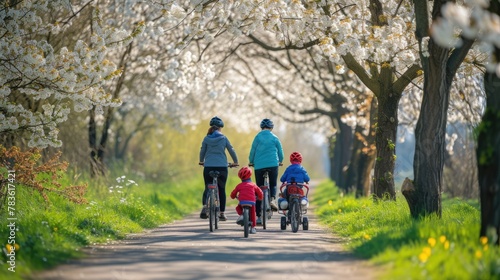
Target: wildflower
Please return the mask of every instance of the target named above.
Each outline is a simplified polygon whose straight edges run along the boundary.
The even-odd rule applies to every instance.
[[[486,245],[488,242],[488,237],[484,236],[483,235],[480,239],[480,243],[483,245]]]
[[[424,253],[428,255],[429,256],[430,256],[432,251],[430,247],[424,247],[422,251]]]
[[[338,213],[341,213],[342,211],[343,210],[339,208],[338,211]]]
[[[429,256],[430,255],[428,255],[423,252],[421,253],[420,253],[418,258],[419,258],[420,261],[424,263],[428,260]]]
[[[446,240],[446,236],[442,235],[439,237],[440,244],[441,243],[443,243],[444,244]]]
[[[371,239],[370,235],[366,234],[364,235],[364,239],[369,240]]]
[[[8,253],[15,251],[18,251],[20,247],[16,242],[14,245],[8,244],[6,244],[5,248],[6,248]]]
[[[331,200],[330,201],[329,199],[328,204],[330,207],[333,203],[333,201]]]
[[[444,248],[447,250],[448,250],[450,246],[450,243],[447,239],[444,244]]]
[[[487,251],[489,247],[488,245],[484,245],[483,248],[484,251]]]
[[[475,255],[475,256],[477,259],[481,259],[482,257],[482,252],[480,250],[476,250]]]
[[[428,244],[432,247],[434,247],[436,243],[436,239],[432,237],[431,236],[428,240]]]

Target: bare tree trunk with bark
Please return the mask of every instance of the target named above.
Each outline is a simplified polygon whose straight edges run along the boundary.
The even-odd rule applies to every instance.
[[[450,90],[452,81],[458,68],[464,59],[472,45],[472,41],[465,39],[462,46],[453,50],[439,46],[429,36],[429,16],[428,1],[420,0],[414,0],[417,21],[416,35],[421,47],[420,51],[424,76],[424,93],[419,117],[415,131],[416,144],[413,167],[414,171],[414,181],[406,179],[402,191],[409,205],[411,216],[416,218],[433,214],[441,215],[441,196],[445,149],[445,139]],[[438,18],[442,7],[447,1],[434,1],[432,16],[433,21]],[[428,50],[422,50],[424,37],[428,39]],[[427,51],[428,55],[424,55]]]
[[[480,237],[486,236],[498,245],[500,244],[500,94],[500,78],[494,73],[485,73],[484,82],[486,94],[486,110],[483,116],[479,131],[477,151],[478,173],[480,190],[481,218]],[[495,48],[496,61],[500,60],[500,48]],[[496,9],[496,13],[500,15],[500,4],[497,3],[491,7]]]

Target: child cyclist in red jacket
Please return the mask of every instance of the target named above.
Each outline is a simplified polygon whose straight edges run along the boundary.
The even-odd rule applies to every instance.
[[[239,170],[238,175],[242,182],[237,185],[230,195],[231,198],[234,199],[238,196],[239,203],[236,209],[237,214],[240,215],[236,222],[239,224],[243,223],[243,209],[240,204],[242,203],[247,204],[251,204],[253,205],[250,212],[250,216],[252,224],[252,227],[250,233],[256,233],[256,206],[255,208],[256,195],[259,201],[263,199],[263,192],[256,184],[251,181],[252,171],[250,168],[245,166]]]

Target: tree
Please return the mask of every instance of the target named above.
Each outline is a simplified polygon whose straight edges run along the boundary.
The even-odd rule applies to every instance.
[[[24,1],[4,1],[0,10],[3,24],[0,28],[1,35],[0,40],[0,113],[0,132],[2,132],[2,142],[9,146],[21,144],[19,139],[26,140],[28,145],[34,147],[61,146],[62,142],[58,139],[58,125],[66,121],[69,113],[73,111],[80,112],[95,107],[99,111],[108,106],[118,106],[121,102],[105,91],[103,82],[119,76],[120,72],[116,65],[107,59],[108,52],[120,44],[127,44],[133,39],[130,34],[120,29],[109,29],[99,22],[100,18],[97,12],[88,17],[95,27],[93,31],[78,24],[79,17],[92,1],[86,2],[80,5],[72,5],[65,1],[38,1],[26,0]],[[78,31],[89,32],[88,41],[78,39],[77,27],[83,28]]]
[[[500,22],[500,4],[498,0],[492,1],[473,1],[468,3],[471,13],[467,12],[467,7],[449,3],[444,7],[443,18],[436,24],[435,31],[436,38],[440,35],[449,40],[439,41],[444,45],[455,45],[464,43],[462,38],[455,38],[453,28],[459,28],[469,40],[475,39],[488,47],[490,56],[484,77],[484,86],[486,94],[486,107],[478,131],[477,155],[481,209],[481,220],[480,237],[487,236],[492,243],[500,244],[500,150],[500,99],[498,94],[500,90],[500,32],[497,27]]]

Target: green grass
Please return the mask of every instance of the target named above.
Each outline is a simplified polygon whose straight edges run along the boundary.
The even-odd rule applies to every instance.
[[[383,267],[381,279],[500,279],[500,251],[498,247],[492,244],[494,240],[479,240],[480,214],[477,202],[470,202],[457,199],[443,199],[443,209],[442,218],[430,217],[420,220],[411,219],[407,203],[404,197],[399,194],[396,201],[374,202],[369,198],[356,199],[352,196],[341,197],[333,183],[325,182],[316,188],[312,201],[317,207],[321,221],[339,235],[345,239],[347,249],[351,250],[357,255]]]
[[[77,205],[53,194],[49,194],[51,204],[47,204],[39,194],[21,187],[17,187],[16,198],[16,210],[15,214],[17,229],[15,236],[16,243],[19,247],[16,253],[16,263],[15,274],[7,270],[11,266],[7,262],[6,251],[9,229],[7,225],[7,212],[0,213],[0,218],[3,222],[0,231],[1,242],[4,253],[0,258],[1,266],[0,279],[21,279],[35,271],[52,267],[72,258],[77,258],[82,256],[80,249],[84,246],[96,243],[105,243],[126,237],[127,234],[140,232],[147,228],[152,228],[179,218],[199,208],[201,202],[202,178],[180,184],[172,183],[157,184],[142,182],[137,185],[130,182],[125,178],[123,182],[96,183],[89,187],[87,195],[88,203]]]

